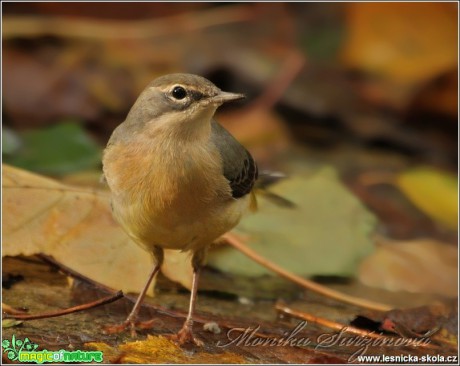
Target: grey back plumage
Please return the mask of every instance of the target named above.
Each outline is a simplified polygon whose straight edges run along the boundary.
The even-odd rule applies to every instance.
[[[220,124],[213,120],[211,123],[212,131],[211,136],[211,140],[219,150],[222,159],[224,176],[228,179],[232,192],[232,196],[235,198],[239,198],[247,194],[251,191],[258,176],[258,169],[256,164],[250,153],[223,127]]]

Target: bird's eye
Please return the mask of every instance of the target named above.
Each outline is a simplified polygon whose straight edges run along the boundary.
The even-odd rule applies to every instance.
[[[187,95],[187,92],[183,87],[179,86],[175,86],[172,91],[172,95],[175,99],[180,100],[184,99]]]

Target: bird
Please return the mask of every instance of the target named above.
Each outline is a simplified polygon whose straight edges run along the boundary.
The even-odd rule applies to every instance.
[[[111,204],[113,216],[130,238],[153,256],[154,264],[146,282],[131,312],[123,323],[106,327],[109,332],[121,332],[128,329],[135,335],[138,312],[152,280],[160,269],[164,256],[164,248],[191,252],[193,275],[188,314],[181,329],[170,337],[179,344],[192,343],[201,347],[204,343],[193,334],[193,316],[197,294],[199,272],[205,263],[207,250],[217,239],[237,225],[244,214],[257,205],[253,188],[258,176],[257,164],[249,151],[238,142],[229,132],[213,118],[218,107],[225,103],[246,98],[243,94],[224,92],[206,78],[192,74],[178,73],[161,76],[152,81],[141,93],[130,110],[125,120],[115,128],[103,153],[102,162],[104,179],[111,193]]]

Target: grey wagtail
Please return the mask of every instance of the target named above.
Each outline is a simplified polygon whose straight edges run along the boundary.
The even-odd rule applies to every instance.
[[[174,249],[192,252],[193,279],[188,315],[181,330],[173,338],[180,344],[191,342],[202,346],[201,341],[194,337],[192,330],[194,309],[200,268],[204,265],[207,249],[216,239],[237,225],[242,215],[255,201],[252,190],[258,175],[257,165],[251,155],[232,135],[213,119],[216,109],[224,103],[245,98],[242,94],[223,92],[207,79],[191,74],[170,74],[156,79],[145,88],[131,109],[125,121],[115,129],[103,154],[103,172],[111,193],[113,215],[132,239],[153,255],[155,263],[146,283],[127,319],[122,324],[107,327],[108,332],[118,332],[128,328],[135,334],[136,320],[139,309],[150,283],[159,270],[163,260],[163,249]]]

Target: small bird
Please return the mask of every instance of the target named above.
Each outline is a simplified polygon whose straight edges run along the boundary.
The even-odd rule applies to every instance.
[[[200,268],[204,265],[208,248],[219,237],[236,226],[245,211],[255,206],[255,197],[252,191],[258,176],[257,166],[252,156],[230,133],[213,119],[216,109],[224,103],[241,99],[245,95],[224,92],[207,79],[193,74],[171,74],[157,78],[145,88],[131,109],[125,121],[115,129],[103,154],[103,174],[110,189],[113,215],[132,239],[152,255],[155,263],[144,287],[127,319],[121,324],[108,327],[108,332],[119,332],[129,327],[134,335],[137,315],[150,283],[160,268],[163,260],[163,249],[173,249],[192,252],[193,276],[189,312],[182,328],[173,338],[180,344],[191,342],[202,346],[202,342],[194,336],[192,330],[194,309]]]

